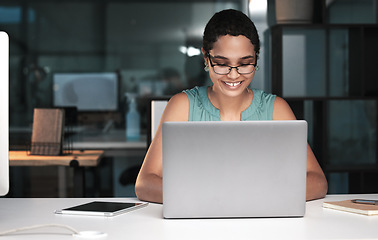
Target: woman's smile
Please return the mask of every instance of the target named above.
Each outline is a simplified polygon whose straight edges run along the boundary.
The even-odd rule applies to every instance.
[[[236,89],[240,87],[243,82],[244,81],[235,81],[237,82],[233,81],[233,82],[222,81],[225,85],[231,89]]]

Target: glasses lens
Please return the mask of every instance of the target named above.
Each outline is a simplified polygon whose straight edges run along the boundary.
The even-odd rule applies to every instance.
[[[250,65],[242,65],[238,67],[238,72],[241,74],[248,74],[253,72],[255,67],[256,66],[252,65],[248,64]]]
[[[213,66],[214,71],[215,73],[224,75],[229,73],[230,71],[230,67],[226,66],[214,65],[216,66]]]

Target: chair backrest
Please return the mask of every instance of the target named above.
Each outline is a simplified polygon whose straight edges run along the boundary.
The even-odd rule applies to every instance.
[[[150,99],[149,110],[149,127],[147,135],[147,146],[149,146],[151,142],[155,135],[157,129],[159,125],[161,117],[169,100],[169,97],[166,97],[162,98]]]

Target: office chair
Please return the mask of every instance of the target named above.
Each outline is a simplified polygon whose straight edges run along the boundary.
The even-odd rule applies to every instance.
[[[161,97],[157,98],[151,98],[150,101],[148,111],[148,119],[147,140],[147,146],[149,146],[153,139],[160,122],[161,117],[168,102],[170,98],[171,97]]]

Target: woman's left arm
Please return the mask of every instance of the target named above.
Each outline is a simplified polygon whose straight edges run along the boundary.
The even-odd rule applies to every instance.
[[[322,198],[324,198],[327,192],[328,188],[327,181],[323,172],[310,146],[307,143],[307,182],[306,199],[307,201]],[[276,97],[274,104],[273,113],[273,120],[297,120],[293,112],[287,102],[280,97]]]

